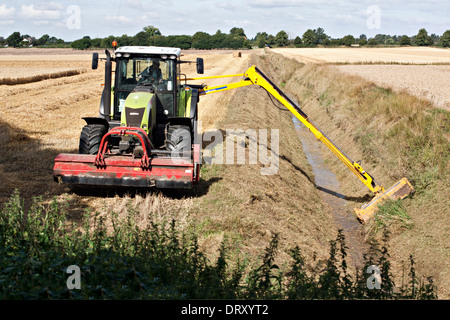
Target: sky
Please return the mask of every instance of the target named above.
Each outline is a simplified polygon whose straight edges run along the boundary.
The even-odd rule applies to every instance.
[[[192,35],[199,30],[213,35],[218,29],[227,34],[234,27],[243,28],[248,38],[253,38],[259,31],[274,35],[282,30],[286,31],[291,39],[301,35],[308,29],[324,28],[326,34],[336,39],[349,34],[358,37],[363,33],[369,38],[378,34],[403,35],[413,36],[417,34],[419,29],[424,28],[431,34],[441,35],[450,28],[450,0],[412,0],[408,1],[390,0],[357,1],[341,0],[228,0],[224,1],[210,0],[183,1],[179,0],[99,0],[58,0],[50,1],[34,0],[22,0],[6,1],[0,0],[0,35],[5,38],[15,31],[38,38],[44,34],[71,41],[87,36],[104,38],[110,35],[119,36],[126,34],[132,37],[146,26],[151,25],[158,28],[163,35]]]

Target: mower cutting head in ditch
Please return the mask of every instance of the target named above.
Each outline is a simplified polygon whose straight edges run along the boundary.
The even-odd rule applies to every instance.
[[[180,73],[180,64],[189,61],[180,61],[180,48],[126,46],[118,48],[112,58],[109,51],[105,50],[105,85],[101,99],[99,117],[82,118],[87,122],[81,132],[79,144],[79,154],[60,154],[55,158],[54,175],[55,180],[70,184],[91,185],[172,188],[189,188],[198,181],[200,165],[200,145],[197,141],[197,110],[200,86],[187,84]],[[98,53],[93,53],[92,68],[98,69]],[[196,60],[198,73],[203,73],[203,59]],[[115,62],[115,79],[112,83],[112,62]]]

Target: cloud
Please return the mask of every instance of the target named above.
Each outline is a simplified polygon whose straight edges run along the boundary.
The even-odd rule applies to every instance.
[[[21,8],[21,16],[25,18],[25,19],[36,20],[57,20],[62,18],[62,14],[59,10],[51,9],[53,10],[42,9],[38,9],[33,5],[22,5]]]
[[[255,7],[266,8],[271,8],[292,7],[303,7],[308,4],[314,4],[314,5],[327,3],[327,1],[321,0],[252,0],[248,2],[249,6]],[[328,3],[330,2],[329,0]]]
[[[116,22],[122,24],[128,24],[132,22],[133,22],[133,20],[123,15],[108,15],[106,18],[106,20]]]
[[[0,20],[9,20],[13,18],[14,17],[15,9],[14,7],[7,8],[5,4],[1,5],[0,6]]]
[[[144,7],[141,1],[139,0],[126,0],[126,3],[129,7],[139,9],[143,9]]]

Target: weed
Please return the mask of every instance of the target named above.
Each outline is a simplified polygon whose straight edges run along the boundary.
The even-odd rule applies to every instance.
[[[281,268],[275,263],[280,239],[277,233],[261,256],[262,263],[248,270],[248,264],[229,260],[229,247],[226,239],[222,242],[216,262],[211,264],[200,250],[196,234],[180,231],[174,221],[159,224],[153,223],[145,230],[138,228],[135,220],[139,215],[134,214],[130,205],[126,219],[118,219],[117,214],[111,214],[114,227],[113,232],[108,232],[103,218],[95,214],[87,217],[82,231],[66,223],[64,208],[55,200],[45,205],[39,197],[35,199],[26,214],[19,193],[15,192],[1,211],[0,220],[0,298],[5,299],[314,299],[390,299],[394,298],[409,299],[437,299],[434,283],[430,277],[426,282],[418,281],[412,255],[410,259],[410,280],[398,293],[394,292],[395,285],[392,279],[387,244],[380,249],[375,248],[368,258],[366,264],[379,264],[382,274],[383,291],[368,290],[364,280],[368,275],[363,273],[352,276],[347,268],[345,239],[341,231],[330,244],[330,257],[321,268],[311,274],[299,248],[290,249],[292,261],[290,268]],[[66,269],[72,265],[79,265],[81,272],[81,289],[68,289]]]
[[[387,199],[378,205],[378,209],[375,214],[374,219],[370,222],[369,231],[368,233],[373,235],[386,228],[391,229],[395,227],[402,229],[401,228],[411,229],[413,226],[412,220],[407,213],[402,200],[395,200]]]

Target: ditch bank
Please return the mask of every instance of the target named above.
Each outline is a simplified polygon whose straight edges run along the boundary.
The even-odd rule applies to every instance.
[[[406,176],[413,185],[416,191],[412,197],[383,206],[372,221],[364,226],[366,240],[381,240],[384,229],[389,232],[389,245],[393,273],[399,277],[397,283],[402,283],[401,276],[409,273],[408,264],[411,255],[415,260],[415,271],[425,280],[430,275],[437,287],[439,298],[449,298],[450,256],[450,218],[448,194],[450,166],[450,125],[449,112],[438,109],[429,101],[417,98],[405,92],[398,93],[378,86],[359,77],[343,74],[331,66],[309,64],[305,65],[270,52],[263,57],[275,81],[285,92],[295,97],[304,112],[339,146],[354,159],[362,161],[363,167],[385,187],[389,187],[401,178]],[[342,195],[347,201],[347,211],[352,212],[354,207],[359,207],[372,196],[362,183],[324,146],[320,145],[321,152],[329,170],[335,174],[341,186]]]

